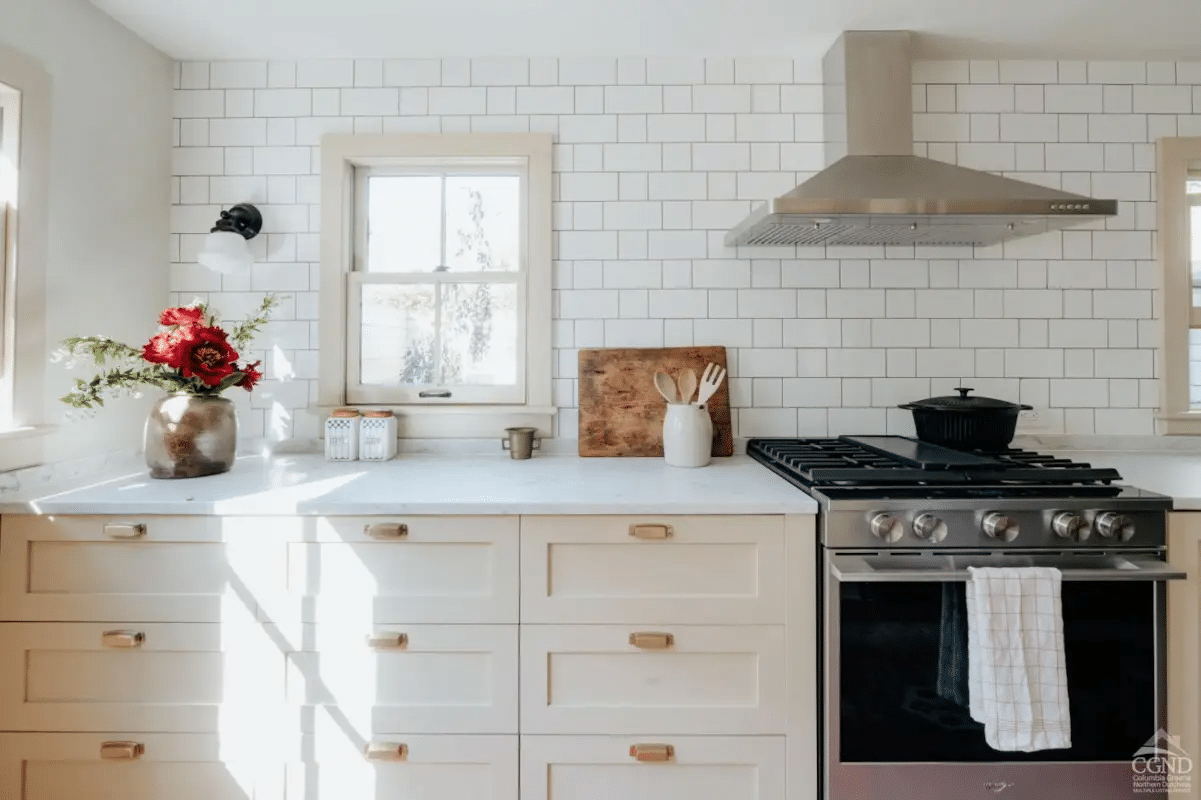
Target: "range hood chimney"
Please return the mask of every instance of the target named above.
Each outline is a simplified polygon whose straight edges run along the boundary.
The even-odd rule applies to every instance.
[[[907,31],[846,31],[823,59],[826,168],[781,197],[768,201],[726,235],[726,245],[989,245],[1116,215],[1117,200],[1098,200],[914,155],[911,58],[912,34]]]

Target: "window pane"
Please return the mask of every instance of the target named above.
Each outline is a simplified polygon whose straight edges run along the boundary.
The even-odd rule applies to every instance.
[[[517,288],[515,284],[463,284],[443,284],[443,302],[442,321],[444,346],[443,385],[512,385],[516,383],[517,367]]]
[[[368,385],[428,385],[434,383],[437,365],[434,357],[435,301],[436,293],[434,284],[391,284],[387,285],[363,285],[361,302],[362,318],[360,368],[360,383]]]
[[[1190,329],[1189,334],[1189,372],[1190,380],[1189,392],[1190,408],[1195,409],[1201,408],[1201,329]]]
[[[432,272],[443,263],[441,246],[442,178],[435,176],[376,176],[368,179],[368,219],[367,250],[364,270],[371,272]]]
[[[448,176],[446,182],[446,204],[447,208],[446,243],[447,262],[453,271],[516,271],[520,269],[521,218],[520,211],[520,179],[515,176]]]
[[[1191,242],[1191,263],[1192,285],[1196,287],[1201,287],[1201,206],[1194,206],[1190,208],[1191,218],[1190,234]],[[1193,305],[1198,305],[1195,299]]]

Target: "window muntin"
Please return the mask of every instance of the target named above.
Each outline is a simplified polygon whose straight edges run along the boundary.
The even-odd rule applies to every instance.
[[[525,319],[526,313],[529,194],[526,158],[461,163],[425,161],[355,169],[354,254],[348,294],[347,401],[353,403],[525,403]]]

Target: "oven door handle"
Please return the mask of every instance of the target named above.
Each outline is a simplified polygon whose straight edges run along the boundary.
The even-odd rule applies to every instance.
[[[999,559],[941,556],[914,556],[874,557],[869,561],[866,556],[850,554],[833,554],[828,557],[830,574],[843,583],[871,582],[908,583],[935,582],[966,582],[969,578],[968,566],[1006,566]],[[1105,565],[1091,564],[1074,565],[1072,561],[1085,561],[1087,557],[1035,559],[1033,566],[1051,566],[1061,569],[1062,581],[1155,581],[1184,579],[1188,574],[1154,557],[1127,556],[1107,556]],[[895,567],[878,562],[896,559]],[[920,557],[921,565],[913,562]]]

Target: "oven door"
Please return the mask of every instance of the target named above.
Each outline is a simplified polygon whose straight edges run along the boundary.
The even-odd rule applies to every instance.
[[[825,798],[864,800],[907,798],[1003,798],[1007,800],[1167,797],[1136,781],[1131,759],[1165,724],[1165,581],[1185,576],[1165,563],[1160,552],[1126,554],[1061,552],[937,554],[911,552],[894,554],[844,552],[827,554],[824,624],[825,726]],[[939,672],[949,647],[966,652],[965,585],[969,566],[1028,566],[1056,566],[1064,574],[1061,590],[1072,741],[1071,749],[1023,753],[992,750],[966,707],[966,678],[954,681]]]

